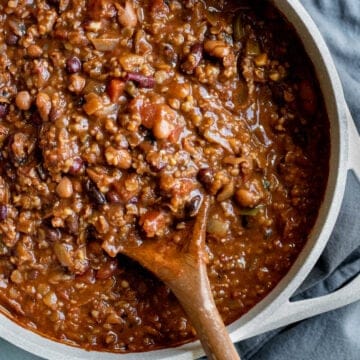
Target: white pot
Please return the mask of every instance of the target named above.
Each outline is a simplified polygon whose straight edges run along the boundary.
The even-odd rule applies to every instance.
[[[319,80],[330,122],[331,147],[330,166],[330,173],[324,201],[321,207],[317,221],[304,248],[289,272],[269,295],[250,311],[228,327],[232,340],[237,341],[340,307],[360,299],[360,276],[356,277],[352,282],[334,293],[318,298],[290,303],[289,299],[312,269],[326,245],[336,221],[342,202],[348,170],[354,170],[360,180],[360,139],[347,107],[338,75],[329,51],[316,26],[298,0],[272,0],[288,20],[292,23],[303,42],[304,46],[314,65]],[[121,354],[90,352],[49,340],[16,324],[4,315],[0,314],[0,336],[15,345],[41,357],[56,360],[68,359],[89,360],[93,359],[112,360],[169,359],[178,360],[199,358],[203,353],[198,341],[175,348],[136,354]]]

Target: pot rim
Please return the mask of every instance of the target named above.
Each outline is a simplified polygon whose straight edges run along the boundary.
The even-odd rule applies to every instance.
[[[348,137],[347,138],[346,104],[340,80],[330,53],[316,25],[298,0],[271,0],[295,28],[304,45],[307,52],[314,65],[323,95],[330,122],[331,147],[329,177],[325,195],[316,223],[305,246],[287,274],[265,298],[247,313],[227,327],[233,341],[239,341],[259,332],[263,321],[277,309],[286,303],[312,269],[326,245],[336,221],[344,194],[346,181]],[[68,359],[113,359],[121,357],[128,360],[136,360],[143,359],[145,353],[135,353],[125,354],[88,351],[50,340],[23,327],[0,312],[0,337],[21,348],[41,357],[57,360]],[[152,351],[145,354],[147,359],[192,359],[203,355],[200,343],[196,341],[179,347]]]

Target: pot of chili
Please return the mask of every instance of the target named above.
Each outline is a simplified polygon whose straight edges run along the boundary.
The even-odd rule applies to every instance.
[[[260,1],[182,1],[42,0],[35,3],[20,0],[2,3],[0,127],[1,153],[0,193],[0,336],[22,348],[47,359],[143,359],[192,359],[202,355],[191,325],[169,289],[135,263],[119,254],[124,243],[139,246],[147,241],[165,240],[180,246],[189,234],[205,193],[213,198],[207,232],[208,273],[216,303],[234,342],[347,304],[360,298],[359,277],[337,292],[319,299],[290,303],[289,299],[310,271],[324,248],[337,218],[344,191],[347,169],[360,174],[359,137],[347,108],[336,69],[320,33],[300,3],[294,0],[266,2]]]

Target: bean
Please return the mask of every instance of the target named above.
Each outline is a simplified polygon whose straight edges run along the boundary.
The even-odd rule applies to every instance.
[[[11,46],[16,45],[19,39],[19,37],[13,33],[8,33],[5,38],[5,41],[7,45]]]
[[[44,228],[46,241],[47,240],[51,242],[55,242],[59,241],[61,237],[61,233],[59,229],[47,226],[45,227]]]
[[[16,105],[20,110],[24,110],[25,111],[30,109],[31,103],[31,97],[29,92],[27,91],[20,91],[17,95],[15,101]]]
[[[248,190],[244,189],[240,189],[236,192],[235,197],[236,199],[239,204],[240,205],[244,207],[252,207],[256,205],[257,200],[255,194]]]
[[[164,118],[158,118],[160,119],[155,119],[153,129],[153,133],[156,139],[167,139],[170,135],[173,129],[172,125],[169,121]]]
[[[27,53],[30,57],[35,58],[37,58],[41,56],[43,52],[43,50],[37,45],[31,44],[27,49]]]
[[[12,281],[13,282],[17,284],[19,284],[23,282],[23,277],[22,273],[18,270],[14,270],[11,274],[11,277],[10,277]]]
[[[71,180],[67,177],[63,177],[57,186],[56,191],[58,195],[62,198],[68,198],[72,196],[73,194],[73,186]]]
[[[83,77],[77,74],[71,74],[69,81],[69,84],[68,89],[72,92],[77,93],[75,94],[80,94],[84,88],[86,84],[86,79]]]
[[[153,135],[158,139],[167,139],[170,135],[174,128],[174,124],[177,117],[177,113],[167,105],[163,104],[156,109],[153,120]]]
[[[0,221],[4,221],[7,218],[8,214],[8,209],[7,205],[0,205]]]
[[[132,72],[128,72],[125,78],[126,81],[132,81],[136,83],[140,88],[153,88],[155,85],[155,81],[154,77],[150,76],[146,76],[139,73]]]
[[[104,205],[106,202],[106,198],[104,194],[98,189],[94,182],[93,182],[89,179],[88,178],[85,182],[85,189],[91,201],[98,205]]]
[[[75,213],[74,215],[70,215],[70,216],[66,218],[65,223],[67,227],[68,232],[73,235],[77,235],[79,232],[79,219],[77,215]]]
[[[209,168],[203,168],[201,169],[200,169],[197,175],[197,177],[198,181],[202,183],[203,186],[207,189],[210,187],[214,180],[214,176],[213,171]]]
[[[82,66],[81,62],[79,58],[75,56],[72,56],[66,60],[66,69],[69,74],[73,74],[81,71],[82,67]]]
[[[106,195],[107,200],[111,203],[119,203],[121,202],[121,198],[120,197],[115,191],[111,190],[112,191],[109,191]]]
[[[187,216],[192,217],[196,216],[199,210],[202,200],[202,199],[201,195],[196,195],[187,203],[185,207],[185,211]]]
[[[221,219],[211,218],[210,218],[207,224],[207,231],[208,233],[213,235],[218,238],[220,238],[225,237],[229,229],[229,223]]]
[[[9,108],[8,104],[4,103],[0,103],[0,119],[4,118],[8,113],[9,112]]]
[[[84,168],[84,164],[82,159],[79,157],[78,157],[74,159],[72,164],[69,169],[68,172],[70,175],[77,175],[82,172]]]

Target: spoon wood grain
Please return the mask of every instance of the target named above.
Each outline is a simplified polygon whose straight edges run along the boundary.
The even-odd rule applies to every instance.
[[[216,360],[240,360],[239,356],[232,342],[215,304],[212,294],[206,268],[207,257],[205,248],[206,227],[210,201],[209,196],[204,198],[195,222],[192,236],[184,247],[180,248],[175,244],[158,240],[148,240],[138,247],[123,247],[120,252],[137,262],[164,282],[173,292],[187,314],[196,332],[209,359]]]

